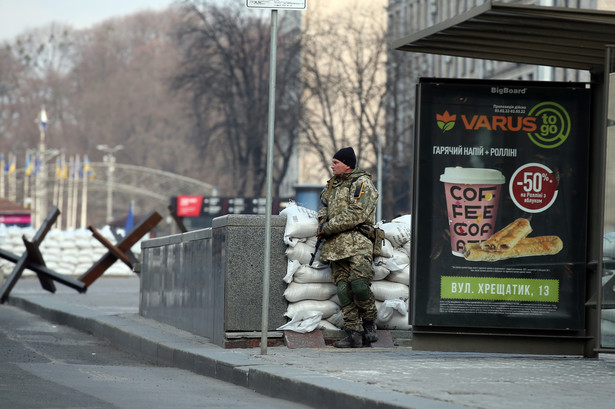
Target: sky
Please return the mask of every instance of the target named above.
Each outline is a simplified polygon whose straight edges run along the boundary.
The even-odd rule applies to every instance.
[[[112,17],[118,17],[149,9],[157,11],[162,10],[172,4],[174,0],[0,0],[0,42],[13,39],[27,30],[44,26],[52,22],[71,25],[75,29],[88,28]]]

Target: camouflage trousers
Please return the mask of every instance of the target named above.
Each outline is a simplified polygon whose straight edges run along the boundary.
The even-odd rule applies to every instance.
[[[342,313],[345,328],[358,331],[362,331],[362,319],[375,320],[377,315],[374,295],[368,286],[369,298],[364,300],[357,300],[352,290],[351,284],[354,280],[362,278],[367,279],[370,286],[374,276],[371,256],[358,255],[335,261],[331,261],[333,283],[339,288],[339,283],[344,282],[348,284],[347,289],[351,303],[342,307]]]

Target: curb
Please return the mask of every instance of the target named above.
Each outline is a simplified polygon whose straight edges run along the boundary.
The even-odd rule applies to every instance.
[[[234,349],[225,349],[209,343],[207,338],[200,337],[167,325],[132,314],[118,315],[109,315],[84,307],[68,313],[66,304],[58,303],[48,299],[34,301],[26,296],[9,296],[8,304],[39,316],[55,323],[68,326],[108,341],[117,348],[159,365],[174,367],[244,387],[264,395],[295,402],[318,408],[330,408],[351,407],[358,409],[459,409],[467,407],[382,389],[378,387],[355,383],[316,373],[268,363]]]

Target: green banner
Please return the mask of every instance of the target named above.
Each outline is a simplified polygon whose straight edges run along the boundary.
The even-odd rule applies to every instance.
[[[533,279],[511,278],[481,277],[465,277],[441,276],[441,299],[448,299],[491,300],[514,301],[545,302],[559,302],[559,280],[555,279]]]

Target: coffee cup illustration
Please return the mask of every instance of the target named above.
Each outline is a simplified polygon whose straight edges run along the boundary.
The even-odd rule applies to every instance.
[[[462,257],[466,243],[478,243],[486,240],[495,233],[495,226],[500,200],[501,187],[505,182],[505,178],[501,172],[495,169],[479,168],[447,167],[439,180],[444,183],[448,218],[450,233],[452,254]]]

